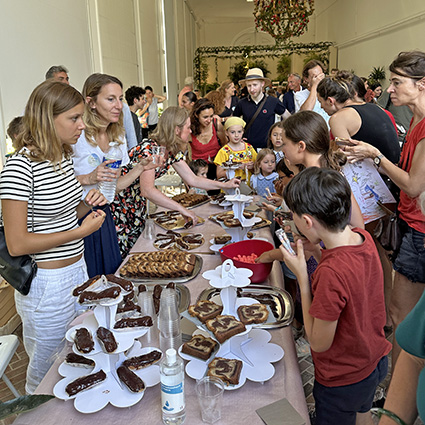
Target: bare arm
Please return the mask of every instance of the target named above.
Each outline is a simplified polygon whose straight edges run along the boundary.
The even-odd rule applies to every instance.
[[[313,110],[314,107],[317,100],[317,87],[320,81],[325,77],[324,73],[322,73],[318,75],[313,77],[313,80],[309,88],[310,92],[309,96],[300,108],[300,110]]]
[[[412,198],[419,196],[425,189],[425,180],[423,177],[425,174],[425,143],[423,138],[417,146],[413,156],[411,168],[409,172],[404,171],[385,157],[382,157],[379,171],[384,173],[405,193]],[[380,151],[371,145],[360,141],[352,140],[355,146],[351,146],[343,147],[349,161],[354,162],[367,158],[374,158],[380,155]]]
[[[224,146],[227,142],[227,139],[225,133],[224,128],[222,124],[220,119],[219,119],[215,122],[217,122],[217,136],[219,140],[220,146]]]
[[[162,103],[163,102],[167,99],[166,96],[158,95],[154,95],[154,97],[158,99],[158,103]]]
[[[195,221],[196,220],[196,216],[193,212],[186,209],[180,204],[174,201],[170,198],[166,196],[160,191],[156,188],[154,184],[155,178],[155,170],[149,170],[144,172],[140,176],[140,192],[142,196],[148,199],[158,205],[168,209],[179,211],[183,215]]]
[[[159,167],[164,163],[164,157],[156,156],[156,163],[153,162],[154,158],[155,157],[151,156],[150,157],[142,159],[134,165],[134,166],[129,172],[124,175],[120,176],[117,181],[116,193],[118,193],[129,186],[134,181],[145,171]]]
[[[363,229],[364,229],[364,222],[360,207],[359,206],[352,192],[351,195],[351,213],[350,222],[349,224],[353,227],[357,227]]]
[[[188,165],[185,161],[179,161],[173,164],[173,166],[176,171],[181,177],[188,186],[201,188],[207,190],[222,189],[238,187],[241,182],[237,179],[232,179],[227,182],[222,182],[211,180],[196,176],[191,170]]]
[[[329,120],[329,126],[333,136],[343,138],[349,138],[358,132],[361,126],[362,121],[359,114],[352,108],[347,108],[339,111],[332,115]]]
[[[105,213],[100,210],[89,215],[83,222],[80,227],[71,230],[46,234],[28,232],[27,227],[27,202],[7,199],[2,199],[2,209],[6,241],[9,253],[13,256],[32,254],[53,248],[74,240],[83,238],[87,236],[100,228],[104,220]]]
[[[311,316],[309,312],[312,301],[312,296],[308,278],[307,270],[302,241],[298,240],[296,245],[297,249],[297,255],[292,255],[281,246],[280,249],[283,255],[285,262],[291,270],[295,273],[300,289],[305,331],[312,350],[316,352],[323,352],[328,350],[332,345],[334,338],[338,321],[325,321]]]
[[[425,360],[421,359],[409,354],[402,349],[394,371],[392,377],[384,407],[394,413],[407,423],[410,424],[414,422],[417,416],[416,399],[416,394],[419,374],[425,366]],[[382,415],[379,425],[394,425],[394,421],[388,417]]]

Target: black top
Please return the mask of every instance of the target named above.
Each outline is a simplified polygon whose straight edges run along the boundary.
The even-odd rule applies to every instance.
[[[370,103],[366,103],[362,105],[351,105],[345,106],[355,109],[360,116],[362,123],[358,132],[350,137],[353,139],[362,141],[370,144],[379,149],[382,154],[393,163],[398,163],[400,156],[400,147],[396,130],[391,120],[385,111],[375,104]]]
[[[236,96],[232,96],[231,99],[231,104],[229,109],[226,105],[224,110],[219,116],[222,118],[232,116],[234,110],[236,106],[239,101],[239,98]]]

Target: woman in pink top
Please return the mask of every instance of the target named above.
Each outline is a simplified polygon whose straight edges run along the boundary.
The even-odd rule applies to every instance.
[[[215,179],[216,175],[216,167],[212,162],[221,147],[226,144],[226,140],[223,127],[220,121],[214,117],[214,105],[208,100],[202,97],[194,105],[190,116],[191,122],[191,140],[190,144],[191,150],[191,160],[203,159],[209,163],[208,178]]]

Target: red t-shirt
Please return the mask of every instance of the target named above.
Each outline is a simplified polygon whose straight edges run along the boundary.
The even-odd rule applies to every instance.
[[[309,312],[313,317],[327,321],[338,321],[335,335],[332,345],[327,351],[320,353],[312,351],[312,355],[315,367],[315,378],[321,384],[330,387],[347,385],[359,382],[371,374],[382,357],[389,353],[392,345],[386,340],[383,328],[386,320],[383,287],[383,274],[380,260],[372,237],[364,230],[355,227],[354,231],[361,234],[365,241],[360,245],[344,246],[322,251],[322,258],[312,278],[312,290],[313,300]]]
[[[209,160],[213,161],[221,146],[218,139],[216,129],[213,122],[212,128],[213,134],[210,140],[207,144],[202,144],[193,134],[191,135],[192,141],[191,140],[192,156],[192,160],[200,159],[204,159],[205,161],[209,161]]]
[[[419,207],[418,197],[412,198],[402,191],[400,193],[400,201],[398,207],[401,218],[412,228],[420,232],[425,233],[425,217],[422,213]],[[410,132],[410,129],[406,137],[406,141],[403,147],[400,160],[399,165],[404,171],[409,172],[411,168],[413,158],[417,146],[420,141],[425,138],[425,119],[422,119]],[[425,161],[425,158],[421,158],[421,161]]]

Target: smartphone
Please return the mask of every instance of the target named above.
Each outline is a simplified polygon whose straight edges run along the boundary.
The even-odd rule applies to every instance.
[[[283,229],[277,229],[275,233],[279,240],[281,241],[282,245],[290,254],[295,255],[296,255],[295,251],[291,247],[289,239],[287,235]]]
[[[341,147],[346,146],[355,146],[350,140],[346,138],[336,137],[335,138],[336,145]]]

